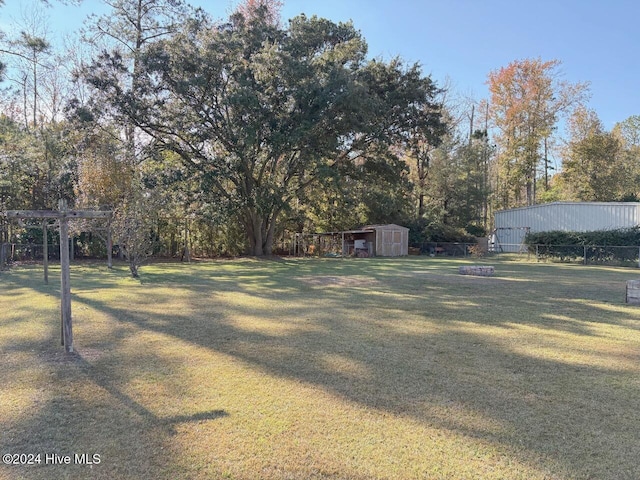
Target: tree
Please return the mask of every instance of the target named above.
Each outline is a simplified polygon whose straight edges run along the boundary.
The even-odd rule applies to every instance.
[[[0,80],[4,74],[6,67],[6,65],[2,62],[0,62]],[[4,0],[0,0],[0,7],[4,6]],[[0,31],[0,37],[1,39],[4,34],[4,32]],[[0,50],[0,53],[7,53],[1,50]]]
[[[412,124],[422,123],[425,129],[439,124],[438,108],[432,104],[436,87],[430,78],[423,77],[417,65],[406,67],[398,58],[390,62],[365,61],[366,47],[364,40],[351,24],[337,24],[324,19],[299,16],[290,21],[288,29],[283,29],[270,22],[263,7],[251,19],[235,13],[228,24],[216,25],[203,18],[195,18],[177,35],[147,48],[141,64],[141,82],[130,89],[117,80],[124,67],[119,55],[104,55],[93,66],[89,81],[103,92],[108,101],[154,140],[157,147],[174,151],[209,186],[211,194],[234,210],[244,225],[251,255],[271,254],[278,219],[296,197],[328,176],[358,161],[364,161],[399,141],[402,133]]]
[[[134,88],[140,76],[140,57],[143,47],[173,33],[178,27],[178,23],[187,10],[182,0],[103,0],[111,9],[111,13],[100,16],[93,15],[89,17],[84,30],[84,38],[90,43],[100,47],[104,50],[111,50],[122,59],[119,82]],[[123,127],[126,146],[131,162],[136,163],[135,126],[128,121]],[[91,74],[85,71],[80,73],[85,76]],[[117,120],[123,120],[122,116]]]
[[[31,88],[31,125],[35,128],[38,123],[38,105],[39,95],[38,93],[39,79],[38,75],[41,56],[50,50],[50,45],[43,37],[37,37],[23,31],[18,40],[13,43],[19,49],[24,51],[23,58],[28,60],[29,63],[28,70],[21,72],[20,80],[20,84],[23,91],[24,101],[24,106],[25,126],[29,127],[28,109],[28,89]]]
[[[280,22],[280,13],[283,3],[281,0],[243,0],[236,8],[235,12],[250,21],[263,15],[265,21],[275,26],[279,26]]]
[[[187,12],[186,6],[182,0],[102,0],[111,8],[111,12],[100,16],[93,14],[89,17],[83,30],[85,40],[104,49],[117,49],[123,54],[134,60],[140,50],[144,45],[159,39],[174,32],[184,16]]]
[[[117,208],[114,213],[114,217],[111,225],[115,237],[119,239],[119,244],[129,265],[130,271],[133,278],[139,278],[139,268],[153,252],[157,242],[155,231],[157,211],[154,201],[148,196],[138,192],[126,198]]]
[[[633,115],[623,121],[616,123],[612,131],[614,134],[620,138],[626,148],[631,149],[636,148],[640,148],[640,115]]]
[[[16,122],[4,116],[0,116],[0,210],[13,209],[26,209],[32,206],[31,200],[34,188],[35,178],[29,145],[30,137]]]
[[[22,112],[24,120],[25,128],[36,128],[41,119],[42,113],[40,107],[42,96],[39,90],[42,82],[42,73],[51,70],[52,66],[49,61],[52,53],[52,46],[47,37],[47,20],[42,10],[35,7],[31,9],[23,11],[19,33],[13,38],[8,38],[8,46],[11,60],[8,78],[18,86],[20,95],[22,99]]]
[[[563,163],[562,182],[570,198],[582,201],[620,201],[633,194],[633,186],[629,183],[632,178],[622,155],[622,144],[619,138],[610,132],[605,131],[604,127],[594,111],[582,108],[577,110],[570,119],[569,124],[570,140],[563,153]]]
[[[321,183],[306,191],[301,203],[302,216],[305,220],[311,232],[348,230],[370,224],[396,223],[405,224],[413,220],[412,190],[408,168],[403,160],[386,149],[364,161],[354,163],[337,174],[324,179]],[[301,233],[303,229],[294,227],[294,231]]]
[[[75,147],[75,156],[78,162],[78,178],[76,188],[76,193],[79,204],[92,208],[115,208],[128,198],[134,196],[136,174],[134,166],[124,158],[126,154],[116,128],[95,128],[86,122],[76,121],[71,124],[77,134],[74,139]]]
[[[29,61],[28,57],[10,47],[7,48],[0,48],[0,55],[7,55],[11,57],[15,57],[22,58]],[[1,81],[4,77],[5,72],[6,74],[7,64],[0,60],[0,79]],[[83,0],[71,0],[67,1],[59,0],[63,4],[78,4]],[[5,40],[6,35],[4,31],[0,30],[0,40]],[[48,5],[50,2],[47,0],[41,0],[43,4]],[[0,7],[4,6],[5,2],[4,0],[0,0]]]
[[[622,150],[622,161],[624,170],[627,174],[626,183],[628,185],[625,199],[636,201],[640,198],[640,115],[634,115],[613,126],[612,133],[620,142]]]
[[[434,135],[435,132],[425,132],[428,136],[419,131],[411,131],[403,145],[403,152],[410,171],[410,178],[413,184],[413,190],[415,209],[411,224],[412,231],[421,232],[428,226],[429,231],[442,227],[442,231],[454,231],[459,232],[465,230],[474,235],[481,235],[486,226],[489,189],[488,180],[488,168],[490,152],[486,129],[477,129],[474,120],[486,127],[486,115],[476,115],[476,106],[457,96],[452,88],[441,92],[439,98],[444,121],[439,135]],[[481,117],[480,123],[475,117]]]
[[[414,191],[417,198],[417,209],[416,214],[418,219],[423,218],[426,212],[425,198],[427,194],[427,183],[433,152],[439,145],[445,132],[444,123],[442,123],[439,130],[432,128],[422,128],[418,126],[411,128],[407,131],[407,135],[402,147],[405,153],[405,158],[410,167],[411,177],[414,187]]]
[[[491,95],[490,112],[493,122],[500,132],[496,139],[499,149],[499,174],[501,178],[503,199],[501,206],[505,208],[520,204],[533,205],[536,200],[536,179],[541,160],[546,158],[546,152],[542,153],[546,140],[550,138],[560,115],[567,113],[571,107],[581,102],[587,92],[587,84],[581,83],[574,84],[561,80],[557,70],[560,65],[559,60],[543,61],[539,59],[527,59],[513,62],[506,67],[490,72],[488,82]],[[547,168],[549,162],[542,164]]]
[[[483,198],[486,194],[484,180],[484,169],[482,163],[482,144],[484,137],[484,132],[477,132],[475,137],[471,143],[459,136],[457,132],[451,130],[445,137],[440,146],[433,151],[427,175],[425,194],[425,203],[426,217],[431,224],[446,225],[462,229],[470,229],[475,231],[482,228],[482,214]]]
[[[8,89],[3,111],[11,120],[22,123],[21,132],[13,145],[3,144],[0,148],[8,163],[18,159],[22,163],[21,170],[30,172],[21,190],[30,192],[26,198],[20,194],[16,200],[25,204],[25,208],[55,208],[60,198],[72,200],[75,171],[74,160],[69,157],[68,130],[60,114],[67,84],[57,70],[53,68],[54,49],[47,39],[47,20],[42,10],[35,8],[24,10],[17,35],[6,40],[11,54],[7,76],[18,88]]]
[[[79,198],[88,204],[97,203],[114,209],[117,213],[113,233],[120,236],[119,241],[126,245],[126,252],[132,276],[138,277],[138,266],[148,253],[150,247],[148,239],[151,227],[149,223],[149,203],[150,190],[146,189],[142,180],[144,164],[153,153],[148,151],[140,132],[129,118],[110,108],[101,96],[100,89],[95,89],[87,105],[76,99],[71,113],[75,118],[84,120],[82,129],[91,134],[79,146],[79,182],[78,189],[83,195]],[[118,83],[136,91],[141,75],[141,56],[143,48],[174,32],[188,9],[181,0],[104,0],[111,8],[110,14],[90,17],[84,31],[84,38],[94,45],[109,49],[121,60]],[[79,74],[84,77],[93,75],[85,67]]]

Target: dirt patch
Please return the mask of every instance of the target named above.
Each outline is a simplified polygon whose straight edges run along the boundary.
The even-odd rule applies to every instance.
[[[38,359],[46,363],[59,364],[81,364],[85,361],[98,360],[104,353],[102,350],[84,347],[79,349],[75,348],[73,353],[65,353],[64,347],[60,346],[59,350],[45,352],[38,355]]]
[[[380,282],[376,279],[365,276],[353,275],[355,276],[308,276],[298,277],[295,279],[311,286],[334,287],[367,287],[379,285]]]

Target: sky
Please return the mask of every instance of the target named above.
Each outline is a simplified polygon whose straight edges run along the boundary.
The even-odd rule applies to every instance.
[[[505,0],[284,0],[283,17],[284,21],[301,13],[323,17],[336,21],[351,21],[368,42],[370,57],[390,58],[399,56],[409,63],[417,62],[441,86],[447,84],[459,95],[479,100],[488,97],[487,75],[515,60],[537,58],[562,61],[558,71],[564,80],[571,82],[589,82],[591,96],[587,107],[594,109],[608,129],[632,115],[640,115],[640,3],[636,0],[539,0],[533,1]],[[60,34],[78,29],[88,13],[106,11],[101,0],[83,0],[79,6],[65,6],[54,0],[49,0],[51,7],[45,9],[51,33]],[[42,5],[38,0],[5,0],[5,5],[0,8],[0,28],[7,32],[20,20],[21,12],[32,2]],[[191,0],[192,5],[200,6],[217,18],[225,18],[235,2],[231,0]]]

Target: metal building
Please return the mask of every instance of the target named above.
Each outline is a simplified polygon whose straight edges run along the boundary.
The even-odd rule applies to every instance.
[[[527,232],[557,231],[587,231],[610,230],[624,228],[631,228],[640,225],[640,202],[555,202],[495,212],[495,229],[490,242],[490,248],[497,251],[512,252],[520,251],[523,247],[523,241]]]

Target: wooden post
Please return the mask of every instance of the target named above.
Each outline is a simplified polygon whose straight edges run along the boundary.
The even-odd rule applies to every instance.
[[[43,256],[44,278],[44,283],[48,285],[48,242],[47,223],[46,219],[42,221],[43,239]]]
[[[109,218],[112,213],[108,211],[74,210],[67,210],[67,204],[65,200],[60,200],[59,205],[59,211],[31,210],[9,210],[3,213],[6,217],[21,219],[25,218],[58,219],[60,227],[60,250],[61,272],[61,342],[67,352],[72,354],[73,348],[71,309],[70,272],[70,261],[69,234],[68,223],[69,219],[83,218],[88,219]],[[46,224],[44,224],[42,229],[46,228]]]
[[[73,345],[71,309],[70,272],[68,220],[65,215],[67,208],[66,201],[61,200],[59,204],[59,209],[62,214],[60,221],[60,250],[61,272],[61,298],[62,338],[63,344],[67,353],[73,353]]]
[[[107,252],[107,265],[109,269],[112,269],[112,251],[113,247],[112,236],[112,231],[110,226],[108,227],[107,236],[106,246]]]

